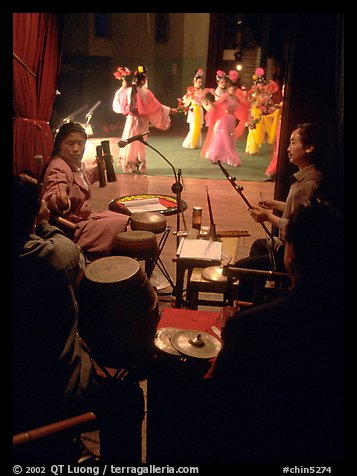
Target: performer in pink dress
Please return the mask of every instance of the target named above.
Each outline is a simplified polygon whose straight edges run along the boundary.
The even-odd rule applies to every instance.
[[[112,105],[113,111],[126,116],[126,120],[121,140],[125,140],[139,134],[146,132],[150,124],[159,129],[165,130],[169,128],[171,123],[170,113],[174,113],[178,110],[162,104],[161,104],[147,86],[147,68],[141,64],[134,73],[135,77],[131,87],[128,87],[125,79],[125,75],[114,73],[115,77],[122,81],[122,86],[115,93]],[[137,172],[141,173],[146,170],[146,155],[145,144],[138,139],[120,149],[119,156],[119,164],[125,173]]]
[[[216,76],[217,86],[214,92],[215,98],[216,100],[220,99],[221,96],[227,92],[227,81],[226,74],[225,72],[221,70],[217,70],[216,72]]]
[[[213,127],[213,132],[206,150],[205,155],[212,163],[217,163],[218,160],[229,165],[238,166],[241,164],[241,158],[235,147],[235,137],[234,132],[237,125],[236,113],[239,106],[239,101],[236,94],[237,89],[239,86],[238,80],[239,76],[237,71],[231,69],[227,83],[227,92],[217,101],[213,103],[211,108],[206,115],[206,123],[209,129]]]

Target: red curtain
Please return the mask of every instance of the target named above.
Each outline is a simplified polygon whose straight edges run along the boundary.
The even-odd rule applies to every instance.
[[[42,155],[45,160],[50,156],[53,143],[53,137],[49,123],[51,117],[58,81],[61,56],[61,35],[58,14],[52,13],[13,13],[13,106],[14,112],[13,135],[13,172],[17,174],[26,170],[37,176],[39,172],[34,159],[34,155]]]

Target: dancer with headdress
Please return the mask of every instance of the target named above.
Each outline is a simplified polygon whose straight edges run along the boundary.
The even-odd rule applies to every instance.
[[[187,122],[189,125],[189,131],[182,144],[182,147],[190,149],[200,148],[202,145],[202,126],[204,122],[204,111],[202,101],[205,101],[204,96],[206,92],[202,87],[204,73],[201,67],[195,73],[193,80],[193,86],[188,87],[185,95],[181,98],[179,98],[179,106],[183,108],[187,113]]]
[[[170,114],[176,113],[178,109],[161,104],[147,86],[147,67],[140,64],[135,72],[131,87],[129,87],[126,78],[131,72],[126,68],[119,67],[114,75],[117,79],[122,81],[122,85],[115,93],[112,106],[114,112],[125,115],[126,119],[121,139],[122,141],[147,131],[150,124],[159,129],[165,130],[169,128],[171,123]],[[136,172],[141,173],[146,170],[146,154],[145,145],[141,140],[136,140],[121,148],[119,154],[119,165],[121,165],[123,172],[127,173]]]
[[[235,166],[240,166],[241,159],[235,147],[236,140],[234,133],[237,123],[237,119],[236,115],[239,108],[240,103],[236,93],[239,86],[239,75],[237,71],[231,69],[227,81],[227,92],[221,96],[221,98],[214,102],[206,115],[206,122],[208,129],[205,143],[203,149],[204,157],[215,163],[219,160],[224,163]]]
[[[214,93],[216,101],[217,100],[221,97],[221,96],[227,92],[227,79],[226,74],[225,72],[221,70],[217,70],[216,73],[216,78],[217,86]]]

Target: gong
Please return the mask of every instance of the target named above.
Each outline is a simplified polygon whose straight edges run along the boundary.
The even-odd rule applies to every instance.
[[[170,339],[171,343],[176,350],[185,355],[192,357],[204,359],[209,359],[216,356],[221,348],[221,342],[213,336],[207,333],[194,329],[180,329],[173,333]]]

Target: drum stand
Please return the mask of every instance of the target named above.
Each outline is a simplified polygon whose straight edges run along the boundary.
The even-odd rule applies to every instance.
[[[159,154],[168,164],[172,168],[175,181],[171,188],[172,192],[176,195],[177,207],[177,217],[176,224],[177,232],[180,231],[180,214],[182,214],[185,232],[187,228],[183,211],[181,195],[183,188],[181,181],[182,174],[180,168],[177,173],[172,163],[160,152],[141,137],[137,140],[139,140],[153,150]],[[154,263],[152,270],[152,272],[156,264],[165,277],[172,287],[172,291],[171,295],[176,295],[176,286],[173,282],[163,263],[160,258],[160,255],[167,238],[170,231],[170,227],[168,227],[160,241],[159,246],[159,251],[158,256]],[[176,233],[176,244],[178,248],[179,242],[179,237]]]
[[[167,226],[158,244],[158,250],[157,254],[155,258],[152,262],[147,274],[149,279],[151,278],[155,267],[157,266],[160,270],[165,278],[171,286],[173,290],[171,294],[175,295],[175,285],[165,266],[160,257],[162,251],[164,247],[172,227]],[[160,294],[166,294],[165,292]]]
[[[162,154],[155,148],[142,138],[137,140],[139,140],[159,154],[170,166],[172,168],[175,180],[175,181],[171,188],[172,192],[176,195],[177,207],[177,219],[176,224],[177,232],[180,231],[180,215],[181,213],[184,225],[184,230],[187,231],[187,228],[183,211],[181,195],[183,188],[181,181],[182,174],[179,168],[177,173],[172,163]],[[177,247],[179,243],[179,238],[177,235]]]

